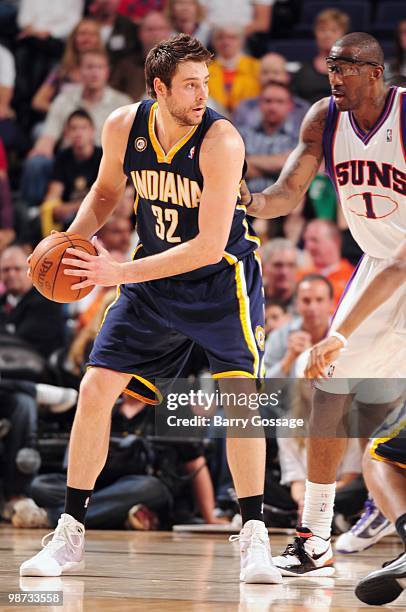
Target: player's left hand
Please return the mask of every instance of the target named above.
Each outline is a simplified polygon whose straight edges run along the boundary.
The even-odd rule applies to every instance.
[[[98,252],[98,256],[87,254],[89,253],[71,247],[66,250],[67,254],[76,256],[76,259],[64,257],[61,263],[74,267],[65,270],[66,275],[81,277],[86,279],[72,286],[73,291],[93,285],[97,285],[106,287],[115,286],[121,283],[123,275],[122,264],[115,260],[109,252],[104,248],[96,237],[92,237],[92,242]]]
[[[306,368],[304,372],[305,377],[310,379],[317,378],[325,378],[325,368],[337,359],[340,351],[343,347],[342,341],[338,338],[334,336],[330,336],[317,343],[311,350]]]

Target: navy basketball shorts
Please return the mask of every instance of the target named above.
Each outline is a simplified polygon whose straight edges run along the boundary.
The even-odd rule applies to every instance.
[[[256,378],[263,377],[264,325],[264,295],[259,257],[253,253],[242,260],[204,279],[182,281],[169,278],[134,284],[128,284],[118,287],[116,300],[108,307],[89,358],[89,366],[96,366],[130,374],[132,378],[126,390],[131,395],[152,404],[160,403],[162,397],[161,390],[155,386],[155,378],[174,380],[179,376],[191,353],[195,342],[205,350],[213,377],[243,376]]]

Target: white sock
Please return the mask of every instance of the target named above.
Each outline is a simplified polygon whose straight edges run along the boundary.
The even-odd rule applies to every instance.
[[[331,534],[331,526],[333,517],[336,483],[328,484],[324,484],[314,483],[306,480],[304,507],[302,519],[302,525],[310,529],[313,534],[325,539],[329,538]]]
[[[60,387],[52,385],[40,383],[36,383],[36,398],[38,403],[53,406],[75,405],[78,393],[75,389]]]

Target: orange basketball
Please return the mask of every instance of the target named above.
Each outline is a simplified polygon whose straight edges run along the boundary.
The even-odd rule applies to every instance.
[[[76,277],[65,275],[64,270],[70,267],[61,263],[68,248],[75,248],[87,252],[92,255],[97,255],[97,251],[91,242],[78,234],[62,232],[56,232],[42,240],[37,246],[32,254],[30,262],[30,266],[33,284],[40,293],[50,300],[61,303],[69,303],[80,299],[88,295],[93,288],[93,285],[79,290],[72,290],[71,286],[85,280],[85,277]],[[67,254],[71,258],[75,256]]]

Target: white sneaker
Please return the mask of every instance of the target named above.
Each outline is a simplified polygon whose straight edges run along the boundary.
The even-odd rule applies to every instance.
[[[298,527],[296,536],[293,543],[288,545],[282,555],[273,558],[274,564],[280,569],[282,576],[307,576],[312,577],[331,576],[335,573],[334,560],[330,539],[326,540],[313,534],[310,530],[304,527]]]
[[[344,553],[353,553],[365,550],[372,546],[386,536],[397,533],[395,527],[379,510],[372,499],[367,499],[364,506],[364,511],[360,518],[352,529],[340,535],[335,542],[335,548],[337,552]]]
[[[239,541],[240,545],[241,564],[240,581],[247,583],[253,583],[280,584],[282,581],[282,576],[278,569],[273,565],[270,545],[269,541],[268,532],[263,522],[258,520],[251,520],[246,523],[238,535],[231,535],[229,541]]]
[[[15,503],[13,509],[13,513],[11,519],[12,525],[17,528],[49,528],[46,510],[38,506],[31,497],[26,499],[20,500]]]
[[[83,524],[77,521],[69,514],[62,514],[59,520],[55,531],[48,534],[42,539],[42,543],[43,549],[33,557],[22,564],[20,568],[20,576],[59,576],[66,573],[76,573],[84,569],[85,565],[83,558],[84,550],[84,538],[85,530]],[[51,536],[53,536],[51,541],[45,544],[46,540]]]

